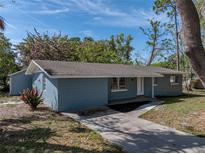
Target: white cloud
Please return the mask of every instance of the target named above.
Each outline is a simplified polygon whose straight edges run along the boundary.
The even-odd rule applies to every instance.
[[[121,27],[132,28],[141,26],[145,26],[149,25],[148,19],[152,19],[153,18],[164,22],[165,21],[167,20],[167,17],[163,15],[158,15],[158,16],[154,14],[155,13],[150,10],[151,11],[145,11],[140,9],[138,10],[130,10],[130,12],[124,12],[124,14],[123,16],[115,17],[94,17],[93,20],[94,20],[96,24],[101,24],[116,27]]]
[[[11,24],[6,21],[5,20],[5,24],[9,27],[16,30],[17,28],[13,25]]]
[[[98,14],[108,16],[126,16],[126,14],[125,13],[120,11],[121,10],[115,9],[110,7],[104,3],[101,2],[103,1],[98,0],[92,1],[94,0],[71,0],[72,2],[82,10],[87,12],[91,14]]]
[[[163,14],[157,15],[151,10],[137,9],[139,10],[135,10],[133,11],[137,13],[136,14],[142,15],[144,18],[148,20],[148,19],[152,19],[153,18],[157,20],[159,20],[163,22],[169,21],[168,20],[168,19],[166,15],[167,14]]]
[[[68,4],[72,9],[72,11],[82,11],[89,14],[94,15],[95,15],[93,18],[94,24],[101,24],[109,26],[122,27],[132,28],[133,27],[145,26],[149,24],[148,19],[150,19],[154,18],[159,20],[164,21],[166,17],[165,15],[156,15],[151,9],[147,11],[146,9],[146,11],[142,9],[132,9],[122,10],[118,9],[107,3],[106,2],[108,1],[96,0],[70,0],[67,4],[64,0],[64,5]],[[92,20],[91,23],[89,20],[90,24],[93,24]]]
[[[95,37],[95,35],[93,31],[89,30],[82,30],[84,31],[80,31],[80,34],[84,35],[86,37]]]
[[[68,8],[65,8],[61,9],[47,9],[36,11],[31,12],[31,13],[45,15],[56,14],[68,12],[70,10]]]

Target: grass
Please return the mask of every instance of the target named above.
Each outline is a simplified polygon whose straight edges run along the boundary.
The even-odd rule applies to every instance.
[[[197,135],[201,137],[205,137],[205,90],[195,90],[190,94],[186,94],[182,96],[176,97],[174,97],[160,98],[165,101],[164,104],[161,105],[153,109],[142,115],[140,117],[154,122],[181,130],[190,133]]]
[[[20,104],[11,106],[5,105],[0,107],[0,153],[7,152],[24,152],[22,153],[29,152],[87,152],[122,152],[121,148],[106,141],[98,134],[95,131],[91,130],[72,119],[61,115],[50,110],[41,104],[37,111],[31,112],[25,104]]]
[[[20,101],[19,98],[20,97],[14,96],[9,96],[9,93],[8,92],[4,92],[0,90],[0,104],[3,103],[9,102],[13,101],[11,102],[16,101]]]

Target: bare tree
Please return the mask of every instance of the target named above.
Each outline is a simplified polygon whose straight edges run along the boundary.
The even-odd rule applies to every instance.
[[[178,25],[179,25],[178,13],[176,5],[176,0],[156,0],[154,1],[153,10],[154,10],[156,14],[164,13],[168,14],[167,15],[170,19],[168,26],[168,30],[174,38],[176,46],[172,46],[176,49],[176,55],[177,70],[180,70],[180,44],[179,32],[180,30]]]
[[[158,56],[162,55],[162,52],[166,51],[167,53],[170,49],[171,44],[171,40],[163,37],[166,33],[162,28],[164,25],[159,21],[152,19],[148,22],[150,22],[150,27],[146,29],[141,27],[140,28],[141,30],[147,38],[146,45],[149,51],[149,55],[150,54],[148,59],[146,65],[147,66],[151,65],[152,63],[156,58]]]
[[[200,27],[200,23],[199,16],[197,12],[196,8],[192,0],[176,0],[177,7],[179,11],[181,17],[182,23],[183,33],[184,37],[185,49],[186,50],[185,53],[188,57],[193,69],[198,76],[202,82],[202,83],[205,88],[205,54],[204,49],[202,44]]]

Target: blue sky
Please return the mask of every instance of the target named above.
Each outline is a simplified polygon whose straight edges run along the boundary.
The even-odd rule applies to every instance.
[[[32,32],[35,27],[39,32],[49,32],[50,34],[58,32],[61,32],[62,34],[66,34],[71,37],[76,36],[84,37],[86,36],[90,36],[96,39],[108,39],[111,35],[120,33],[121,32],[127,35],[130,34],[134,37],[133,44],[135,51],[142,51],[145,56],[147,53],[141,49],[145,48],[146,38],[139,29],[139,27],[147,27],[148,23],[147,19],[154,17],[162,21],[167,19],[165,15],[156,16],[153,12],[152,9],[153,0],[17,0],[13,3],[12,0],[2,0],[1,3],[3,6],[0,10],[0,15],[5,18],[6,24],[6,28],[5,32],[6,36],[10,39],[12,43],[16,44],[26,37],[27,32]]]

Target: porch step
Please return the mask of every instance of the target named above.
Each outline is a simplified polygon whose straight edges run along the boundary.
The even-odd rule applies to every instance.
[[[114,101],[110,101],[108,104],[108,106],[120,104],[132,103],[143,102],[150,102],[155,100],[149,97],[143,96],[139,96],[134,98],[128,99],[118,100]]]

